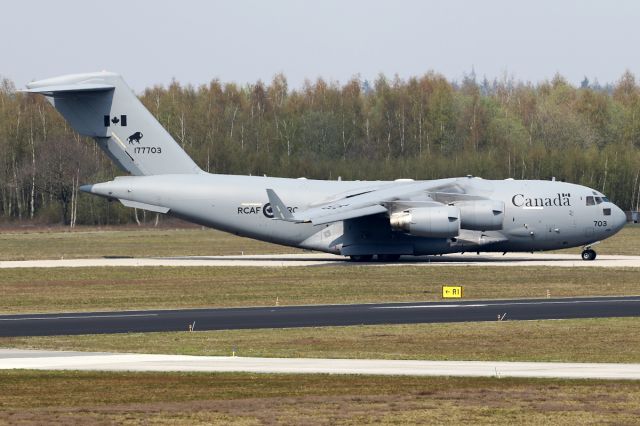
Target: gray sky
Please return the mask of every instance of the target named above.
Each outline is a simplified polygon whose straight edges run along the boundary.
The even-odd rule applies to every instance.
[[[137,92],[153,84],[166,84],[174,77],[182,83],[203,84],[214,78],[242,83],[271,80],[275,73],[284,72],[291,88],[299,88],[306,78],[314,80],[318,77],[344,82],[357,73],[364,79],[374,80],[380,72],[404,78],[432,70],[458,81],[474,67],[478,77],[499,78],[506,74],[521,80],[536,82],[552,78],[557,71],[574,84],[579,84],[585,75],[602,83],[615,82],[627,68],[640,77],[640,2],[634,0],[614,1],[541,0],[533,1],[501,0],[391,1],[286,0],[278,1],[112,0],[104,2],[76,0],[9,0],[2,5],[0,27],[0,75],[11,78],[19,88],[31,80],[69,73],[106,70],[120,72]]]

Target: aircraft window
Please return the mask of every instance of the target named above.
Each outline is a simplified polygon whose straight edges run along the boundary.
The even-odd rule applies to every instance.
[[[586,206],[595,205],[594,198],[593,196],[587,196],[586,199]]]
[[[603,211],[603,215],[608,216],[612,215],[611,214],[611,209],[609,208],[604,208]]]
[[[600,197],[595,197],[595,200],[597,204],[601,204],[602,202],[602,198]]]
[[[602,200],[605,202],[610,202],[608,198],[609,197],[602,197]]]

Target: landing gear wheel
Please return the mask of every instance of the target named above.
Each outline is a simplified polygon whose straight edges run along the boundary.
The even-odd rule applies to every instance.
[[[395,254],[380,254],[378,255],[377,256],[377,260],[383,262],[394,262],[399,260],[400,256],[401,255]]]
[[[356,262],[368,262],[372,260],[373,259],[373,255],[352,255],[351,257],[350,255],[350,260]]]
[[[582,252],[581,256],[583,260],[590,261],[595,259],[597,254],[596,253],[594,250],[590,249],[587,249]]]

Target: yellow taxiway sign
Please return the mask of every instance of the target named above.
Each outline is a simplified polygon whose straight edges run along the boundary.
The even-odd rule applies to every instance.
[[[442,298],[462,298],[463,291],[463,287],[461,286],[442,286]]]

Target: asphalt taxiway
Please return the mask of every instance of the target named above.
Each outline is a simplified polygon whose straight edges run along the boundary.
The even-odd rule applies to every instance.
[[[530,320],[640,316],[640,296],[620,297],[496,300],[474,301],[332,305],[317,305],[235,308],[130,311],[5,315],[0,316],[0,336],[8,337],[13,336],[64,335],[139,332],[185,331],[191,327],[194,331],[215,330],[277,328],[364,325],[491,321]]]
[[[349,262],[346,257],[320,253],[302,253],[300,254],[217,256],[159,257],[136,258],[132,257],[111,257],[88,259],[58,259],[11,261],[0,261],[0,268],[47,268],[70,267],[105,267],[184,266],[239,267],[289,267],[335,265],[352,266],[356,265],[381,266],[402,266],[406,265],[425,266],[452,265],[460,266],[474,265],[504,267],[543,266],[566,267],[601,267],[614,268],[627,267],[640,268],[640,256],[608,255],[599,255],[595,261],[583,261],[578,254],[536,253],[480,253],[451,254],[439,256],[406,256],[395,262]]]
[[[617,379],[636,380],[640,379],[640,364],[584,363],[463,361],[378,360],[362,359],[266,358],[136,354],[42,351],[7,349],[0,349],[0,369],[82,370],[97,371],[209,372],[224,372],[324,374],[410,375],[419,376],[526,377],[581,379]]]

